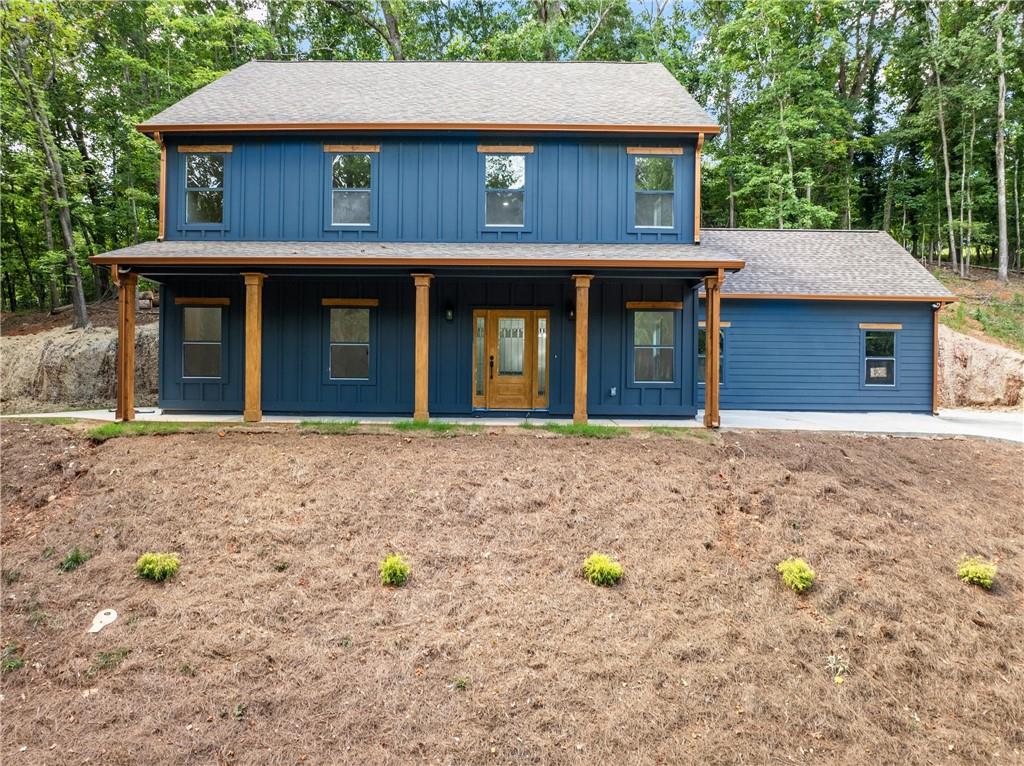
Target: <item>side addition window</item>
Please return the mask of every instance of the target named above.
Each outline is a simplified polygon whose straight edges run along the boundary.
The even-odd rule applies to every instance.
[[[186,169],[186,201],[185,224],[223,224],[224,184],[224,176],[225,158],[223,153],[190,153],[185,155]]]
[[[526,157],[521,154],[486,154],[485,159],[485,226],[520,227],[525,226],[525,193]]]
[[[369,226],[371,222],[372,188],[372,159],[370,154],[355,153],[335,155],[332,162],[332,208],[331,225]]]
[[[699,385],[704,385],[706,381],[707,343],[707,336],[705,327],[698,328],[697,345],[697,360],[696,379]],[[725,331],[720,329],[719,334],[719,383],[722,384],[724,377],[724,362],[726,351],[726,336]]]
[[[864,386],[896,386],[896,332],[892,330],[865,330],[864,335]]]
[[[184,378],[193,378],[216,379],[221,377],[222,343],[222,308],[205,306],[184,306],[182,310],[183,314],[182,355],[182,374]]]
[[[674,228],[674,208],[676,159],[671,156],[636,156],[634,162],[634,183],[635,205],[634,226],[649,228]]]
[[[635,310],[634,315],[634,383],[674,383],[675,361],[675,322],[676,312],[671,310]]]
[[[330,313],[330,379],[335,380],[369,380],[370,326],[370,308],[331,308]]]

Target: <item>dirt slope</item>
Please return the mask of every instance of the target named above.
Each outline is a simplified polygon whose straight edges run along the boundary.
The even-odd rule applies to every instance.
[[[652,436],[593,441],[517,432],[442,438],[393,434],[334,436],[239,431],[115,440],[94,448],[62,428],[4,424],[3,433],[4,546],[3,645],[16,645],[26,665],[1,677],[3,763],[205,764],[408,763],[513,764],[1020,763],[1024,757],[1024,520],[1019,447],[990,442],[767,433],[727,434],[715,442]],[[176,579],[160,587],[135,580],[131,564],[143,550],[178,550],[184,563]],[[617,555],[627,576],[614,590],[595,589],[576,575],[582,558],[595,549]],[[965,551],[998,558],[1002,570],[991,594],[959,583],[952,565]],[[802,599],[780,587],[772,565],[786,555],[804,555],[818,571],[819,583]],[[376,583],[376,562],[392,549],[404,552],[414,569],[407,588],[387,591]],[[96,555],[75,572],[59,574],[55,562],[76,544]],[[113,606],[122,617],[97,636],[84,633],[95,612]],[[849,665],[840,686],[826,667],[830,654]]]

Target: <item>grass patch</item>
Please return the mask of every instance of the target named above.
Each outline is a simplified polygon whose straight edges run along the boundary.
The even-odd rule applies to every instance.
[[[425,431],[440,434],[453,434],[461,431],[474,432],[481,430],[481,426],[477,424],[472,424],[466,425],[462,424],[438,421],[429,421],[403,420],[394,422],[392,426],[396,431],[404,432]]]
[[[107,423],[88,430],[87,435],[94,442],[101,443],[113,438],[155,435],[163,435],[202,430],[233,425],[229,423],[195,422],[147,422],[133,421]]]
[[[400,554],[394,553],[389,555],[379,564],[379,571],[381,584],[385,586],[399,587],[405,584],[409,576],[411,570],[410,566],[406,563]]]
[[[298,424],[299,430],[304,430],[319,434],[336,434],[345,435],[350,434],[359,426],[358,420],[329,421],[321,420],[303,420]]]
[[[605,439],[628,435],[629,429],[625,427],[587,424],[569,424],[547,423],[539,425],[528,421],[519,426],[527,430],[538,428],[557,434],[565,436]]]
[[[4,648],[0,656],[0,674],[6,674],[19,669],[24,666],[24,661],[20,654],[20,648],[15,644],[10,644]]]
[[[798,594],[805,592],[813,585],[816,575],[813,569],[802,558],[789,558],[777,564],[776,569],[781,575],[784,583]]]
[[[59,426],[73,425],[81,421],[77,418],[52,416],[48,417],[35,417],[25,416],[21,417],[15,416],[6,420],[24,424],[35,424]]]
[[[16,569],[2,569],[2,579],[3,583],[7,588],[18,582],[21,576],[20,570]]]
[[[116,668],[125,660],[130,653],[130,649],[126,648],[119,648],[112,651],[98,653],[96,661],[87,669],[85,674],[89,678],[93,678],[102,671]]]
[[[713,430],[704,428],[676,427],[664,426],[650,426],[646,429],[654,434],[676,438],[694,438],[702,441],[711,442],[715,440],[715,434]]]
[[[1012,282],[1008,285],[999,285],[991,281],[964,280],[944,269],[935,275],[960,298],[960,302],[944,308],[940,313],[940,322],[959,332],[973,331],[981,333],[1020,351],[1024,351],[1024,293],[1019,282]]]
[[[141,555],[135,564],[135,571],[141,577],[157,582],[165,581],[177,573],[180,566],[180,560],[176,553],[155,553],[149,552]]]
[[[74,547],[58,565],[58,569],[62,572],[71,572],[78,568],[91,558],[92,554],[83,551],[78,547]]]
[[[607,555],[595,552],[584,560],[582,568],[584,577],[591,583],[598,586],[607,587],[615,585],[621,580],[624,572],[622,565]]]
[[[997,571],[996,564],[979,557],[965,557],[959,563],[957,569],[957,575],[964,583],[977,585],[986,589],[992,589]]]

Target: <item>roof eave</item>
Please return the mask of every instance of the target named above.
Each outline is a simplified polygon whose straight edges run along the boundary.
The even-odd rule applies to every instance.
[[[205,123],[184,124],[142,123],[136,125],[137,131],[150,135],[157,133],[228,133],[263,132],[328,132],[370,131],[378,132],[421,131],[531,132],[538,133],[613,133],[636,134],[695,134],[716,135],[720,133],[720,126],[713,124],[676,125],[570,124],[535,123],[481,123],[463,122],[443,123],[421,122],[396,123],[352,122],[332,123]]]

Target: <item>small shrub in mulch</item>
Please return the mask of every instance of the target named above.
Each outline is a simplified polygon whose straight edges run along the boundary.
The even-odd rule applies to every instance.
[[[592,584],[605,587],[616,585],[622,578],[624,571],[622,565],[607,555],[594,552],[583,561],[583,576]]]
[[[58,565],[58,569],[63,572],[72,572],[90,559],[92,554],[84,552],[78,547],[74,547]]]
[[[408,579],[411,569],[410,565],[406,563],[400,554],[394,553],[389,555],[379,564],[379,571],[381,584],[385,586],[395,587],[399,587],[404,585]]]
[[[992,589],[997,572],[996,564],[976,556],[962,558],[957,567],[957,575],[964,583],[977,585],[986,589]]]
[[[814,571],[802,558],[789,558],[777,564],[776,570],[780,573],[785,584],[798,594],[804,593],[813,585],[816,576]]]
[[[162,582],[175,575],[180,567],[180,560],[176,553],[155,553],[149,552],[140,556],[135,565],[135,571],[141,577],[157,582]]]

